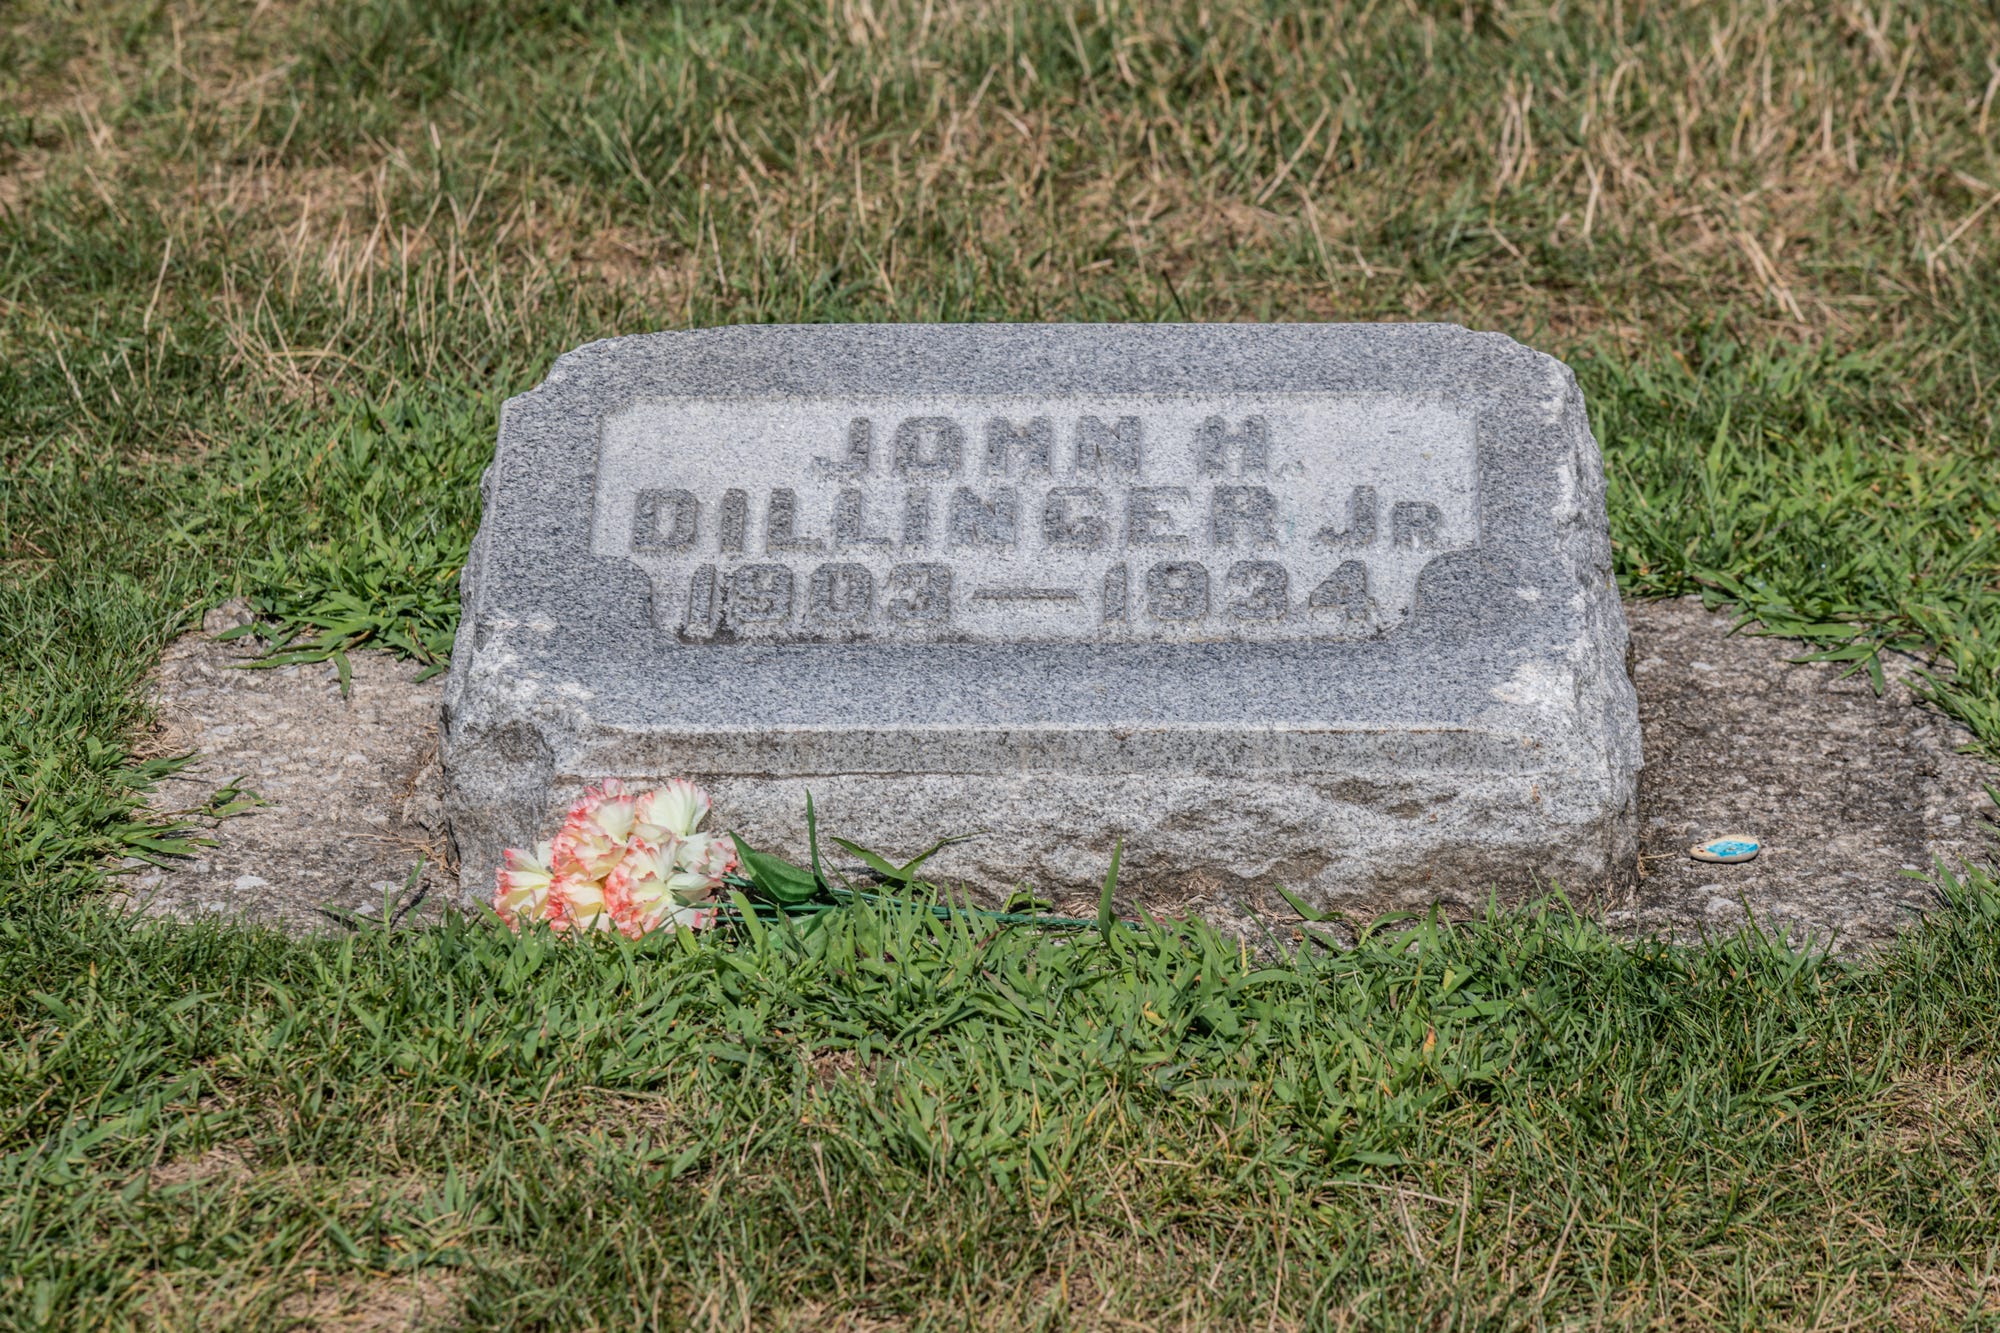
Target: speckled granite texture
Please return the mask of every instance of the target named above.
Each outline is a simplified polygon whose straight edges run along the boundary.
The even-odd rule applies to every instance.
[[[1611,581],[1600,458],[1568,368],[1502,336],[1437,325],[1289,326],[905,326],[722,329],[593,343],[560,359],[542,386],[507,403],[464,590],[465,614],[445,701],[445,811],[470,884],[489,881],[501,848],[542,837],[586,783],[691,774],[715,792],[717,817],[758,843],[802,856],[804,793],[812,790],[828,825],[889,852],[919,849],[941,833],[986,831],[939,856],[936,873],[991,890],[1026,881],[1059,893],[1086,890],[1122,840],[1126,884],[1141,897],[1211,882],[1218,913],[1277,878],[1320,904],[1463,903],[1551,875],[1577,885],[1613,883],[1632,866],[1639,729],[1625,661],[1626,627]]]
[[[1640,782],[1645,878],[1581,903],[1622,931],[1691,937],[1740,929],[1746,909],[1767,926],[1855,951],[1879,944],[1933,902],[1931,890],[1904,870],[1993,858],[1992,805],[1982,791],[2000,772],[1960,750],[1970,736],[1896,687],[1883,699],[1833,666],[1789,664],[1802,650],[1789,640],[1729,634],[1730,618],[1684,601],[1628,604],[1648,762]],[[159,810],[197,807],[221,784],[240,775],[270,803],[208,829],[217,845],[163,870],[138,865],[120,882],[147,911],[174,917],[228,916],[291,929],[332,929],[345,914],[378,911],[384,893],[441,841],[441,777],[431,755],[443,681],[413,684],[414,668],[377,654],[355,654],[353,692],[343,699],[329,667],[240,672],[248,647],[190,634],[170,649],[152,684],[162,726],[150,741],[157,752],[200,751],[200,759],[153,795]],[[1146,903],[1158,911],[1211,913],[1228,921],[1253,906],[1279,929],[1293,914],[1268,886],[1244,895],[1217,881],[1191,876],[1157,887]],[[1761,835],[1771,850],[1747,866],[1711,866],[1686,860],[1685,846],[1713,833],[1737,828]],[[418,916],[452,896],[453,881],[433,868]],[[1062,905],[1087,914],[1093,899],[1080,893]]]

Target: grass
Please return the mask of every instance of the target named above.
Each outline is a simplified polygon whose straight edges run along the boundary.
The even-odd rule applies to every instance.
[[[373,932],[310,948],[223,928],[49,937],[9,924],[22,1036],[8,1048],[8,1082],[41,1090],[9,1109],[7,1292],[18,1321],[266,1326],[343,1281],[396,1291],[430,1278],[474,1326],[1110,1326],[1121,1316],[1186,1327],[1519,1325],[1564,1315],[1617,1324],[1805,1325],[1854,1319],[1954,1327],[1992,1319],[1995,1135],[1982,1066],[1995,1035],[2000,895],[1984,880],[1884,968],[1856,970],[1749,941],[1703,950],[1621,945],[1573,919],[1514,915],[1454,929],[1431,923],[1263,967],[1198,925],[1051,939],[858,908],[804,938],[777,930],[725,947],[657,940],[590,951],[461,923],[417,934]]]
[[[590,7],[548,3],[19,3],[0,12],[0,633],[0,1322],[9,1327],[749,1326],[922,1327],[1989,1327],[2000,1323],[1993,1050],[2000,925],[1993,880],[1973,870],[1899,950],[1863,967],[1795,956],[1755,937],[1696,949],[1618,943],[1551,907],[1256,961],[1193,925],[1061,938],[970,934],[916,915],[840,912],[813,936],[563,950],[473,925],[309,943],[222,928],[127,929],[99,905],[106,864],[176,844],[138,805],[168,759],[143,760],[142,672],[206,604],[245,593],[309,656],[376,646],[439,660],[498,401],[590,336],[756,320],[1432,318],[1504,330],[1572,360],[1607,452],[1619,575],[1634,595],[1700,592],[1858,664],[1890,645],[1932,661],[1934,701],[2000,748],[2000,490],[1993,381],[2000,365],[2000,20],[1980,3],[1393,5],[871,3]]]

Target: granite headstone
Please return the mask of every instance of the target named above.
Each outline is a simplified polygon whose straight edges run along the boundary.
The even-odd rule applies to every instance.
[[[502,848],[547,836],[584,785],[690,774],[715,793],[715,825],[801,858],[808,788],[826,829],[896,855],[977,830],[931,863],[938,878],[989,888],[1091,893],[1121,839],[1127,888],[1156,902],[1229,904],[1276,882],[1328,905],[1472,901],[1543,878],[1578,887],[1620,876],[1632,863],[1639,728],[1610,556],[1601,460],[1571,371],[1506,337],[1447,326],[986,326],[746,327],[612,339],[564,355],[540,387],[506,403],[464,591],[443,730],[448,813],[468,896],[486,897]]]

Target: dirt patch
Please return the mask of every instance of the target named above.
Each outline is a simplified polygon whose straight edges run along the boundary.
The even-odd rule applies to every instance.
[[[1796,642],[1729,631],[1732,620],[1689,601],[1628,604],[1647,764],[1641,775],[1641,877],[1604,904],[1606,923],[1623,931],[1693,936],[1734,932],[1750,918],[1767,928],[1853,950],[1884,941],[1937,900],[1932,886],[1909,873],[1993,858],[1991,804],[1982,787],[2000,774],[1962,750],[1972,738],[1961,726],[1919,705],[1900,680],[1878,699],[1867,681],[1830,664],[1795,664]],[[210,637],[242,618],[234,608],[210,613],[205,632],[182,637],[165,655],[153,683],[160,728],[149,748],[202,756],[151,798],[159,810],[198,808],[218,786],[238,778],[266,804],[210,827],[217,846],[165,869],[142,867],[124,885],[143,912],[176,917],[228,916],[295,930],[325,930],[415,904],[414,920],[457,900],[456,877],[446,865],[435,743],[443,680],[416,683],[417,667],[377,654],[355,654],[351,690],[343,697],[331,665],[242,670],[254,650]],[[1768,850],[1747,865],[1709,865],[1687,858],[1690,843],[1732,831],[1759,835]],[[420,857],[427,864],[414,895],[400,892]]]

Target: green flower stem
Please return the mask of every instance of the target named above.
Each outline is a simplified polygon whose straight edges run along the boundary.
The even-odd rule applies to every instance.
[[[785,905],[760,903],[775,915],[813,914],[845,907],[856,901],[877,905],[925,910],[941,920],[963,915],[1000,924],[1021,924],[1052,928],[1097,928],[1097,920],[1032,913],[991,911],[984,909],[938,904],[918,903],[910,900],[821,884],[822,890],[835,900],[829,903],[809,903]],[[736,875],[724,876],[724,884],[752,895],[759,891],[754,880]],[[725,913],[723,919],[732,919]]]

